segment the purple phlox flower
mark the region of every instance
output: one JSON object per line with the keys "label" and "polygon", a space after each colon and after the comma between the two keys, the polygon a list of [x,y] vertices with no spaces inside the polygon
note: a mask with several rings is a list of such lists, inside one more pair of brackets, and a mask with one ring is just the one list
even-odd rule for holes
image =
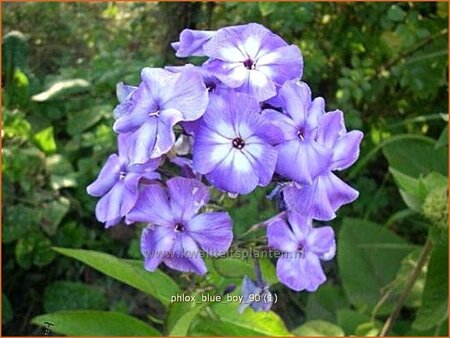
{"label": "purple phlox flower", "polygon": [[201,76],[198,72],[187,70],[180,73],[173,73],[166,70],[154,68],[144,68],[141,74],[142,82],[131,96],[132,104],[128,113],[120,116],[114,124],[114,130],[119,133],[133,133],[135,142],[132,148],[134,161],[139,164],[161,156],[169,151],[175,142],[175,135],[173,131],[173,126],[180,121],[194,121],[202,116],[208,103],[208,95]]}
{"label": "purple phlox flower", "polygon": [[203,49],[204,44],[210,40],[212,36],[217,32],[213,31],[204,31],[198,30],[184,29],[180,34],[180,39],[178,42],[170,43],[176,52],[176,56],[182,58],[192,56],[205,56]]}
{"label": "purple phlox flower", "polygon": [[233,26],[219,29],[203,47],[203,51],[210,59],[203,65],[228,86],[251,95],[261,102],[276,95],[276,86],[281,86],[285,81],[301,77],[303,68],[303,62],[301,53],[298,47],[294,45],[289,45],[282,39],[263,26],[255,23]]}
{"label": "purple phlox flower", "polygon": [[145,185],[140,193],[139,198],[135,206],[127,216],[128,221],[145,222],[150,224],[142,231],[141,242],[141,251],[145,258],[145,268],[150,271],[155,271],[161,262],[171,268],[185,272],[194,272],[201,275],[205,274],[207,270],[200,249],[213,256],[221,255],[228,250],[232,240],[232,221],[227,212],[209,212],[198,214],[199,209],[209,201],[210,197],[207,187],[198,180],[178,177],[167,180],[167,190],[158,184]]}
{"label": "purple phlox flower", "polygon": [[249,307],[258,312],[263,311],[269,311],[273,303],[273,296],[269,289],[269,285],[267,284],[256,283],[251,279],[247,276],[245,276],[242,283],[241,291],[241,295],[243,298],[238,310],[242,314],[246,308]]}
{"label": "purple phlox flower", "polygon": [[207,179],[216,187],[230,193],[239,194],[248,194],[259,185],[264,187],[270,183],[275,168],[277,153],[272,144],[280,139],[280,131],[261,116],[259,103],[253,98],[245,94],[230,92],[226,95],[218,96],[211,98],[206,112],[202,119],[201,124],[195,137],[193,157],[195,171],[206,175]]}
{"label": "purple phlox flower", "polygon": [[281,89],[279,94],[284,103],[283,113],[273,110],[264,110],[263,115],[281,129],[283,133],[283,142],[276,146],[278,153],[278,158],[276,168],[277,173],[287,178],[303,184],[311,184],[315,178],[329,168],[332,155],[332,151],[317,140],[319,120],[325,114],[324,105],[324,101],[321,97],[311,100],[311,92],[307,84],[303,82],[291,81],[287,81]]}
{"label": "purple phlox flower", "polygon": [[332,150],[332,155],[328,169],[317,177],[310,185],[304,185],[294,182],[288,185],[283,192],[285,201],[289,208],[298,212],[306,217],[310,217],[319,220],[330,220],[336,217],[336,212],[341,206],[352,202],[358,197],[359,193],[335,175],[333,171],[343,170],[349,167],[356,161],[359,156],[359,149],[360,143],[363,137],[363,133],[356,130],[347,132],[344,123],[344,117],[342,112],[337,110],[332,112],[326,113],[321,119],[318,126],[317,139],[319,143]]}
{"label": "purple phlox flower", "polygon": [[100,222],[104,222],[107,227],[117,224],[132,208],[135,204],[138,197],[138,187],[141,179],[152,180],[159,179],[161,176],[153,171],[158,167],[160,160],[158,159],[149,161],[143,164],[133,164],[132,160],[129,156],[132,139],[131,135],[127,134],[121,134],[118,138],[118,155],[114,154],[109,157],[100,172],[96,180],[87,187],[87,192],[92,196],[101,197],[96,206],[96,217]]}
{"label": "purple phlox flower", "polygon": [[223,83],[211,72],[204,67],[196,66],[192,64],[187,64],[182,66],[167,66],[164,68],[170,71],[176,73],[182,72],[188,70],[195,71],[199,72],[203,79],[203,81],[210,95],[220,95],[222,90],[229,90],[230,88]]}
{"label": "purple phlox flower", "polygon": [[277,218],[267,225],[268,245],[284,253],[278,260],[276,267],[277,275],[280,281],[290,288],[296,291],[300,291],[305,290],[311,292],[316,291],[318,287],[326,281],[326,277],[323,271],[320,260],[326,261],[331,259],[335,256],[336,248],[335,237],[333,229],[328,226],[314,228],[312,225],[312,220],[304,217],[294,212],[289,212],[287,217],[281,217]]}
{"label": "purple phlox flower", "polygon": [[113,114],[116,119],[126,114],[131,111],[133,105],[133,101],[132,99],[137,87],[129,85],[127,85],[121,82],[116,85],[116,92],[119,103],[114,110]]}

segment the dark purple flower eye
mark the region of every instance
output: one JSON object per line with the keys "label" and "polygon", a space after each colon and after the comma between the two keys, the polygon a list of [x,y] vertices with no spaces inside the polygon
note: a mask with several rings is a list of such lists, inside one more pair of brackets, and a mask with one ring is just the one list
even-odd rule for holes
{"label": "dark purple flower eye", "polygon": [[233,139],[232,143],[233,147],[238,148],[236,149],[240,149],[244,148],[245,144],[245,141],[242,139],[238,137],[234,139]]}
{"label": "dark purple flower eye", "polygon": [[176,223],[174,227],[174,231],[177,232],[184,232],[185,228],[185,226],[181,223]]}
{"label": "dark purple flower eye", "polygon": [[247,59],[247,60],[243,62],[244,66],[248,69],[251,70],[256,68],[254,67],[256,67],[254,62],[250,59]]}

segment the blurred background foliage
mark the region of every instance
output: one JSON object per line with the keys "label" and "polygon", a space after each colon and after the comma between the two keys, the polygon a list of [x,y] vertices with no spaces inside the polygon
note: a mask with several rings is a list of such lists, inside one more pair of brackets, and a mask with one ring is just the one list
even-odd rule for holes
{"label": "blurred background foliage", "polygon": [[[422,3],[82,3],[37,3],[2,3],[2,255],[3,288],[2,293],[2,329],[4,335],[42,335],[44,318],[57,322],[54,331],[66,334],[154,335],[160,333],[190,335],[279,335],[291,333],[302,335],[378,335],[386,319],[396,306],[414,271],[419,273],[390,333],[397,335],[447,335],[447,270],[448,54],[448,3]],[[139,229],[122,225],[106,230],[94,219],[95,200],[87,195],[85,188],[96,176],[107,156],[116,150],[112,111],[116,103],[115,84],[121,81],[137,85],[142,67],[182,64],[187,60],[176,60],[170,46],[183,28],[210,29],[248,22],[259,22],[302,49],[305,66],[303,79],[311,85],[314,95],[326,98],[328,110],[344,110],[348,129],[361,129],[365,132],[360,161],[341,176],[360,191],[360,198],[353,204],[342,208],[337,219],[331,222],[338,235],[338,257],[325,265],[328,281],[315,293],[294,293],[276,282],[271,262],[263,270],[264,277],[272,282],[278,301],[269,314],[246,312],[239,317],[233,304],[194,306],[181,303],[169,305],[169,295],[178,292],[219,291],[231,283],[239,284],[245,274],[252,274],[251,263],[236,260],[208,261],[210,272],[206,279],[164,270],[154,274],[143,273],[139,258]],[[259,189],[254,195],[224,200],[234,219],[236,236],[242,235],[249,226],[275,214],[277,209],[264,197],[270,189]],[[73,248],[56,252],[51,247]],[[75,249],[99,251],[110,256]],[[202,59],[194,58],[188,61],[198,64]]]}

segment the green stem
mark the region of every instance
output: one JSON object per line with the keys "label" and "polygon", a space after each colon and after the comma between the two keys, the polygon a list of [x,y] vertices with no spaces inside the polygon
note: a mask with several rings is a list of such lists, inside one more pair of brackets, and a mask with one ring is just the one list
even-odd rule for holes
{"label": "green stem", "polygon": [[382,337],[387,335],[391,329],[401,310],[415,283],[421,272],[423,267],[426,263],[430,254],[432,246],[431,240],[427,239],[420,256],[416,266],[412,271],[409,276],[404,290],[400,296],[398,300],[395,308],[384,324],[384,325],[380,333],[381,338]]}

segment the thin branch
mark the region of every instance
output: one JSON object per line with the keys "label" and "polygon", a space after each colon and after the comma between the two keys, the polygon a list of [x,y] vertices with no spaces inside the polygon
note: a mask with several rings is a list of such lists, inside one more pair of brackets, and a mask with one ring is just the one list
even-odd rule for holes
{"label": "thin branch", "polygon": [[384,324],[384,325],[380,333],[381,338],[382,337],[387,335],[391,329],[401,310],[406,300],[410,293],[413,286],[421,272],[423,267],[426,263],[431,251],[432,245],[430,239],[427,239],[422,251],[421,255],[416,266],[410,274],[407,281],[405,288],[403,292],[400,296],[398,300],[395,308]]}
{"label": "thin branch", "polygon": [[282,211],[269,219],[259,223],[257,223],[253,225],[244,233],[240,235],[237,239],[239,240],[245,237],[249,234],[256,231],[261,228],[265,226],[269,223],[275,219],[284,215],[286,211]]}

